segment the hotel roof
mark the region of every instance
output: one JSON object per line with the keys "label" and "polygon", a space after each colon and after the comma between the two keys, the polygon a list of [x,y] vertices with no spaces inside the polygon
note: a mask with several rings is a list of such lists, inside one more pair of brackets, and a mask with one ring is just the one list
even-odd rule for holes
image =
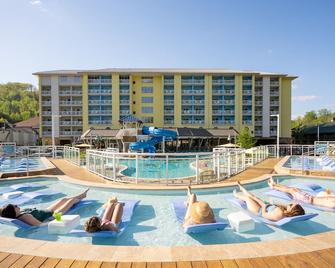
{"label": "hotel roof", "polygon": [[76,70],[56,70],[36,72],[32,74],[37,75],[77,75],[89,73],[90,74],[104,74],[108,73],[131,74],[140,74],[144,75],[163,74],[173,74],[177,73],[182,74],[206,73],[211,74],[252,74],[268,76],[278,76],[287,77],[295,79],[298,76],[291,76],[287,74],[279,73],[265,72],[246,70],[236,70],[217,68],[107,68],[103,69],[98,69]]}

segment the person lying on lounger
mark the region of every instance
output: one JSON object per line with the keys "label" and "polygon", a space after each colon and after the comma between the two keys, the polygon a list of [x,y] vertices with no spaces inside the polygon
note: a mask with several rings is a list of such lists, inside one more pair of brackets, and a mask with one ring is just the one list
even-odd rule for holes
{"label": "person lying on lounger", "polygon": [[274,182],[272,178],[271,177],[268,181],[270,188],[275,189],[275,190],[287,193],[291,195],[293,199],[299,202],[303,202],[309,204],[319,206],[330,208],[335,208],[335,196],[333,195],[332,195],[331,191],[325,192],[323,196],[314,196],[307,192],[301,190],[297,188],[287,186],[279,184]]}
{"label": "person lying on lounger", "polygon": [[234,191],[234,195],[236,198],[246,202],[248,210],[254,214],[262,217],[269,220],[274,221],[278,221],[286,217],[291,217],[300,215],[304,215],[305,213],[304,209],[299,204],[293,203],[289,204],[286,206],[275,204],[267,204],[262,200],[256,196],[249,192],[238,182],[237,183],[241,191],[241,192]]}
{"label": "person lying on lounger", "polygon": [[199,201],[197,201],[197,199],[196,194],[192,193],[191,188],[192,187],[188,186],[188,193],[187,210],[186,214],[185,214],[183,226],[193,225],[197,224],[214,223],[215,219],[213,211],[207,202]]}
{"label": "person lying on lounger", "polygon": [[104,205],[104,213],[102,217],[102,218],[95,216],[90,217],[85,223],[84,226],[85,231],[92,233],[100,231],[111,231],[118,232],[119,230],[119,225],[120,225],[123,213],[123,204],[119,202],[118,201],[116,197],[111,197]]}
{"label": "person lying on lounger", "polygon": [[86,197],[89,188],[82,193],[76,196],[67,198],[62,198],[52,205],[45,209],[40,210],[35,208],[31,209],[31,208],[21,210],[21,208],[14,204],[8,204],[1,209],[1,216],[6,218],[17,219],[22,221],[30,225],[35,226],[39,226],[46,220],[52,217],[53,213],[60,213],[64,214],[76,204]]}

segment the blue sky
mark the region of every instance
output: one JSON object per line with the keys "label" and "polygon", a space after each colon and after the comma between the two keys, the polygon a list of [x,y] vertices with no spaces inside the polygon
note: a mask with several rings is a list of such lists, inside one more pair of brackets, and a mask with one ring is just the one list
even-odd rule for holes
{"label": "blue sky", "polygon": [[335,95],[334,91],[335,61],[334,53],[335,45],[335,1],[329,0],[316,1],[308,0],[301,1],[297,0],[256,0],[252,1],[242,0],[227,1],[221,0],[194,1],[188,0],[132,0],[113,1],[109,0],[0,0],[0,82],[19,81],[37,84],[37,79],[31,73],[36,71],[56,69],[123,67],[217,67],[246,70],[255,70],[281,72],[299,76],[293,87],[293,118],[311,109],[329,108],[335,111]]}

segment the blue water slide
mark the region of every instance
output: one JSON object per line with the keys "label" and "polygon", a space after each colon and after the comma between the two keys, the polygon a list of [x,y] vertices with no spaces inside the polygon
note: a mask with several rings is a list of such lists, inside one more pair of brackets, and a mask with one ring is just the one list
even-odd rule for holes
{"label": "blue water slide", "polygon": [[130,149],[133,151],[143,151],[151,153],[154,153],[156,150],[155,146],[156,144],[162,142],[164,138],[167,141],[175,140],[177,135],[175,131],[163,129],[152,127],[148,127],[144,126],[142,129],[142,133],[145,135],[149,135],[152,138],[147,141],[143,141],[135,142],[130,144]]}

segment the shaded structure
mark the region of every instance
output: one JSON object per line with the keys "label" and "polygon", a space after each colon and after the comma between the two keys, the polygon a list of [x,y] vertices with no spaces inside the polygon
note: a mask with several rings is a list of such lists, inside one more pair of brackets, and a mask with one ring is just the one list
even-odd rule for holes
{"label": "shaded structure", "polygon": [[314,144],[314,141],[334,141],[335,139],[335,122],[329,122],[331,123],[326,123],[314,126],[307,126],[302,128],[296,135],[298,136],[296,138],[300,144]]}
{"label": "shaded structure", "polygon": [[[169,129],[177,132],[177,138],[173,141],[165,141],[165,152],[181,152],[204,151],[209,151],[221,144],[224,144],[236,139],[238,133],[234,128],[226,129],[216,129],[190,128],[185,127],[181,128],[169,128]],[[142,134],[141,129],[137,128],[113,129],[95,129],[91,128],[84,133],[81,137],[82,142],[103,148],[112,147],[114,148],[118,147],[120,151],[127,151],[128,149],[129,143],[136,141],[136,137]],[[136,122],[137,125],[140,122]],[[158,148],[159,151],[162,148]]]}

